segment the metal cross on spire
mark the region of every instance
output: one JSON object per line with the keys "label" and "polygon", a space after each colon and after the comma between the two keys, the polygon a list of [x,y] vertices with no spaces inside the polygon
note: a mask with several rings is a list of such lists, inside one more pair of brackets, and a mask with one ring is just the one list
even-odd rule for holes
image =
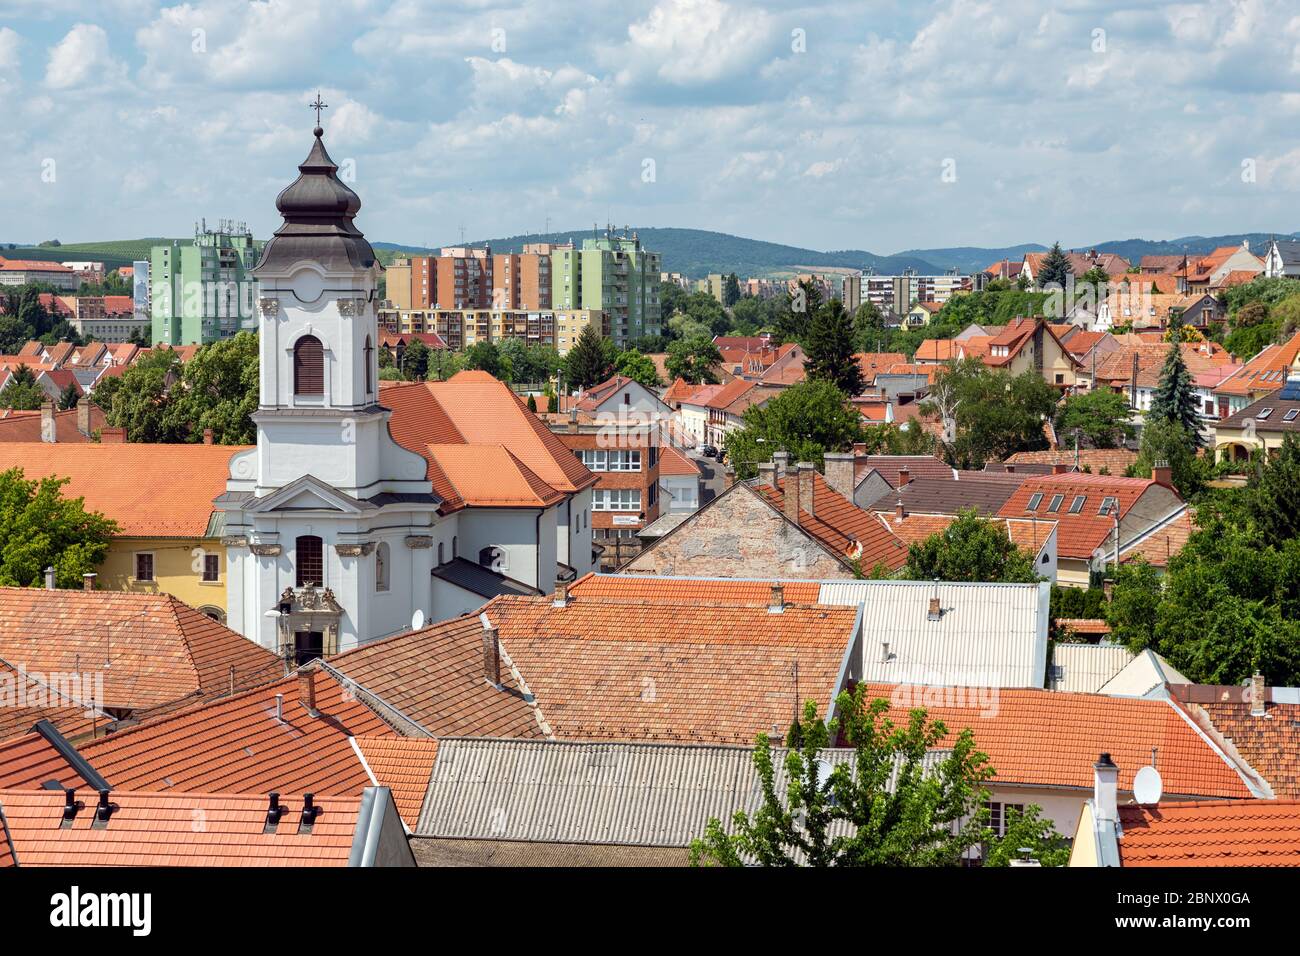
{"label": "metal cross on spire", "polygon": [[321,111],[329,107],[321,99],[319,91],[317,92],[316,100],[308,106],[316,111],[316,125],[319,129],[321,122]]}

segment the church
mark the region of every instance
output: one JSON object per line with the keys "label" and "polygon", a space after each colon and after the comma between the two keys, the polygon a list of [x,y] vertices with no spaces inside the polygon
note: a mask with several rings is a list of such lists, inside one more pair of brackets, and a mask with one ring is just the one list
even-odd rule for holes
{"label": "church", "polygon": [[498,593],[542,594],[592,568],[590,516],[593,476],[505,385],[483,372],[462,372],[445,382],[382,382],[378,374],[377,284],[382,267],[354,220],[361,206],[358,195],[340,180],[317,125],[310,152],[276,202],[284,222],[266,245],[252,274],[259,286],[260,373],[256,447],[233,456],[225,493],[214,501],[222,515],[227,563],[227,624],[245,636],[300,663],[476,609]]}

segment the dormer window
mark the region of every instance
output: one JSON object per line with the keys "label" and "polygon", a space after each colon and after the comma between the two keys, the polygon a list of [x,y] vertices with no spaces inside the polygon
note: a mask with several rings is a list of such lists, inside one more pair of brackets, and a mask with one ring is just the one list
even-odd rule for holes
{"label": "dormer window", "polygon": [[301,337],[294,347],[294,395],[323,395],[324,388],[323,363],[323,346],[320,340],[313,336],[309,335]]}

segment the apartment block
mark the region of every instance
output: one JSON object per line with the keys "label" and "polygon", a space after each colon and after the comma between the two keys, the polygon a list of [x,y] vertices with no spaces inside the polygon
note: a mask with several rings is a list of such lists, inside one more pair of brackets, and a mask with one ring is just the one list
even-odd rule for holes
{"label": "apartment block", "polygon": [[467,348],[479,342],[501,342],[512,338],[521,339],[531,344],[553,345],[562,355],[567,353],[586,326],[594,322],[601,336],[609,335],[608,320],[600,310],[448,309],[411,309],[381,308],[378,314],[380,331],[389,334],[437,333],[453,351]]}
{"label": "apartment block", "polygon": [[245,224],[223,220],[212,230],[204,222],[197,226],[194,240],[186,245],[178,241],[153,247],[150,262],[152,339],[154,343],[175,346],[207,343],[232,336],[242,330],[256,330],[257,324],[254,309],[255,294],[249,272],[256,263],[257,251],[252,234]]}
{"label": "apartment block", "polygon": [[659,254],[643,249],[636,234],[618,235],[608,228],[603,236],[584,239],[582,249],[557,247],[552,254],[552,303],[555,309],[601,311],[609,318],[610,335],[620,348],[645,335],[658,335],[661,327],[658,288],[661,261]]}

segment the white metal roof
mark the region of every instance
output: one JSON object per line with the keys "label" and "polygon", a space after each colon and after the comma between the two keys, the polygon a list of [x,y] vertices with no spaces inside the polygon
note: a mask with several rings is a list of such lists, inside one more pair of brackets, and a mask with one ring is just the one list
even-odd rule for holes
{"label": "white metal roof", "polygon": [[1086,693],[1097,693],[1109,681],[1123,670],[1133,659],[1134,655],[1123,645],[1107,644],[1058,643],[1054,647],[1050,688],[1056,691]]}
{"label": "white metal roof", "polygon": [[[1033,584],[939,583],[888,580],[855,580],[822,583],[818,603],[862,606],[862,679],[869,682],[970,686],[1043,688],[1045,684],[1050,590],[1048,582]],[[930,599],[938,596],[941,610],[938,620],[929,620]]]}
{"label": "white metal roof", "polygon": [[[415,835],[425,837],[684,847],[704,835],[708,821],[714,817],[728,825],[736,810],[754,811],[763,803],[752,748],[736,746],[448,738],[440,740],[437,757]],[[854,750],[839,747],[821,752],[830,764],[854,763]],[[776,793],[785,793],[784,750],[774,750]],[[923,764],[927,771],[952,753],[947,749],[928,752]],[[842,821],[832,833],[849,832]]]}

